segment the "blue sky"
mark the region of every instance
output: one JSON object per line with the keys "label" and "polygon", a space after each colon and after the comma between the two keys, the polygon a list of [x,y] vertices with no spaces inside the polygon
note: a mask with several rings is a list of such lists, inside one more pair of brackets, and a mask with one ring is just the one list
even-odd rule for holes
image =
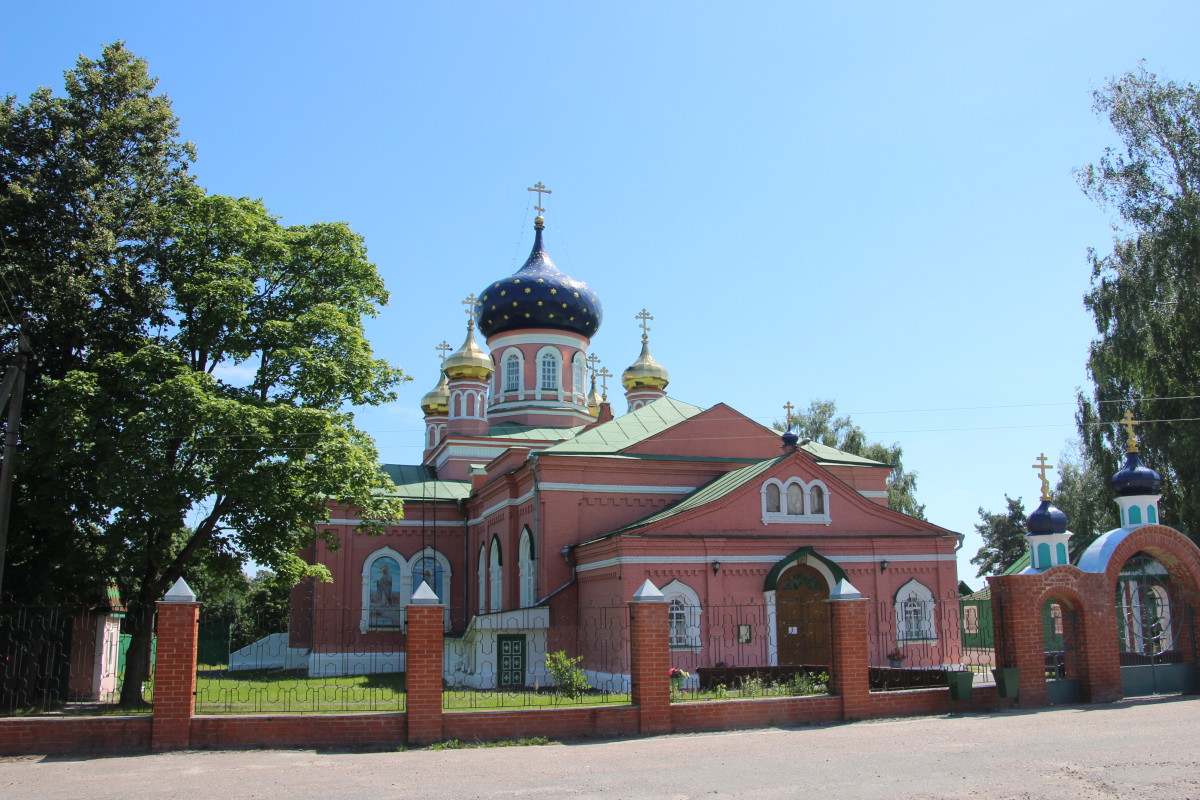
{"label": "blue sky", "polygon": [[966,534],[959,574],[974,584],[977,506],[1000,510],[1004,493],[1035,500],[1039,484],[1030,466],[1042,451],[1054,461],[1073,434],[1074,393],[1087,382],[1083,363],[1094,328],[1080,301],[1089,284],[1088,247],[1110,247],[1113,217],[1081,195],[1072,173],[1117,142],[1091,108],[1091,91],[1138,64],[1177,81],[1200,81],[1200,7],[1193,3],[797,3],[615,2],[600,4],[401,3],[92,3],[0,2],[0,90],[23,98],[41,84],[60,89],[63,70],[117,38],[148,61],[200,154],[194,172],[211,192],[261,198],[288,225],[343,219],[363,236],[392,293],[392,304],[367,326],[377,351],[413,376],[396,405],[357,414],[388,462],[416,463],[421,449],[419,398],[437,382],[437,342],[461,343],[465,321],[460,300],[519,267],[532,244],[532,183],[549,185],[547,247],[559,266],[599,292],[606,314],[591,349],[617,374],[639,354],[638,310],[652,312],[651,351],[672,372],[671,395],[701,406],[724,402],[767,424],[782,417],[782,404],[832,398],[876,439],[901,443],[931,521]]}

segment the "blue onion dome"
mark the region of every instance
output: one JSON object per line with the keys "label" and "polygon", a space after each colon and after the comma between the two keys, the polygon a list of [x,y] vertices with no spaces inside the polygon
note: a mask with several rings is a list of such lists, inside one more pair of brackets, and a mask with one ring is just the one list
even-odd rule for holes
{"label": "blue onion dome", "polygon": [[789,425],[786,431],[781,436],[783,447],[791,448],[796,447],[799,440],[799,434],[795,432],[794,427]]}
{"label": "blue onion dome", "polygon": [[1027,519],[1028,535],[1062,533],[1067,532],[1068,522],[1066,514],[1052,504],[1049,500],[1042,500],[1038,508],[1031,513]]}
{"label": "blue onion dome", "polygon": [[1161,476],[1155,471],[1144,465],[1137,452],[1127,452],[1125,464],[1123,468],[1111,478],[1111,485],[1117,495],[1122,496],[1153,495],[1158,493],[1162,480]]}
{"label": "blue onion dome", "polygon": [[599,328],[602,317],[602,307],[596,294],[583,283],[562,273],[552,261],[543,246],[544,219],[539,215],[535,220],[535,241],[531,252],[523,267],[511,276],[489,284],[480,294],[480,304],[477,316],[480,330],[486,339],[497,333],[523,328],[548,328],[578,333],[590,339]]}

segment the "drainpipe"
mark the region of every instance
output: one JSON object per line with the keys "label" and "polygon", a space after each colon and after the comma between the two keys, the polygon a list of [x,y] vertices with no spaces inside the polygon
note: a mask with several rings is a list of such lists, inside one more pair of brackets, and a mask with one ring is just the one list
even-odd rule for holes
{"label": "drainpipe", "polygon": [[466,618],[473,615],[469,603],[469,592],[471,583],[470,576],[474,574],[470,568],[469,555],[469,520],[466,507],[466,499],[458,498],[456,502],[459,512],[463,519],[463,550],[464,554],[463,565],[463,590],[464,623]]}
{"label": "drainpipe", "polygon": [[[531,566],[532,574],[529,578],[533,584],[532,598],[536,599],[538,595],[537,577],[540,565],[537,556],[540,549],[540,532],[539,528],[540,508],[540,497],[539,482],[537,470],[538,463],[537,459],[538,453],[535,451],[530,454],[531,473],[533,481],[533,517],[531,551]],[[520,561],[520,555],[518,551],[518,572]],[[520,585],[520,579],[518,575],[518,588]]]}

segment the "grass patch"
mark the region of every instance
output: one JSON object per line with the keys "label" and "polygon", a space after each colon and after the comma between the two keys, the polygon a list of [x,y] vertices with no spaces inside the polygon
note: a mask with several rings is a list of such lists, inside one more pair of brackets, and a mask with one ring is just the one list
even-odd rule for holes
{"label": "grass patch", "polygon": [[511,691],[455,688],[443,690],[443,711],[509,708],[547,708],[604,705],[629,705],[632,697],[628,693],[594,692],[583,693],[575,697],[569,697],[547,690],[531,690]]}
{"label": "grass patch", "polygon": [[391,673],[349,676],[308,677],[301,671],[252,670],[233,673],[212,671],[197,672],[196,713],[308,713],[383,712],[405,710],[405,677],[403,673]]}
{"label": "grass patch", "polygon": [[463,742],[457,739],[452,739],[442,742],[431,744],[428,749],[437,751],[467,749],[524,746],[544,746],[552,743],[550,739],[541,736],[511,739],[477,742]]}

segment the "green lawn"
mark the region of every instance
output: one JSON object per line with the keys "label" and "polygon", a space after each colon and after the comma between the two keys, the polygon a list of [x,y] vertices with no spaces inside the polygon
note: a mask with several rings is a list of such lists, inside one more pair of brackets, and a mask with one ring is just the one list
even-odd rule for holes
{"label": "green lawn", "polygon": [[402,673],[308,678],[294,672],[250,671],[233,673],[203,670],[197,674],[196,714],[298,713],[391,712],[405,710],[405,677]]}

